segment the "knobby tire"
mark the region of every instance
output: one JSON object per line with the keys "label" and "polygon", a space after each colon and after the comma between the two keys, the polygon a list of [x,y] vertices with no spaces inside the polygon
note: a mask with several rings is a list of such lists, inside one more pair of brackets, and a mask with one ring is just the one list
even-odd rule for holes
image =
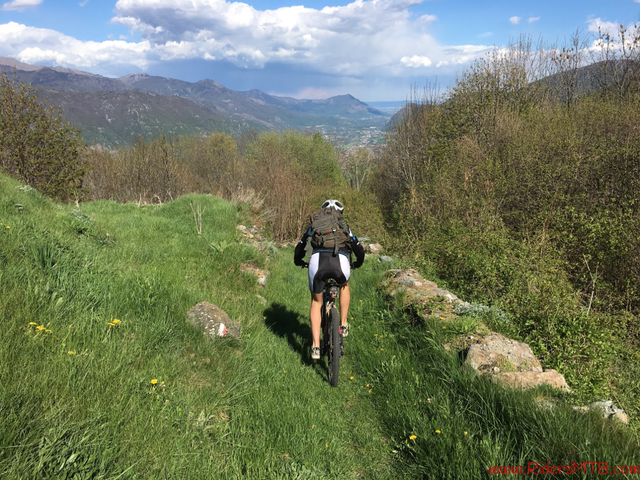
{"label": "knobby tire", "polygon": [[329,322],[329,338],[328,361],[329,379],[332,386],[337,388],[339,375],[340,349],[340,321],[337,309],[334,307],[330,309]]}

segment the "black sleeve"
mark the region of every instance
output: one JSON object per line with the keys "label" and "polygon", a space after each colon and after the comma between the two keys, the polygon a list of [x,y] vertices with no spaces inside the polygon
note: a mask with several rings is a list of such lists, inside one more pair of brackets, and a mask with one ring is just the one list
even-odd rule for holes
{"label": "black sleeve", "polygon": [[359,268],[363,263],[365,258],[365,254],[364,247],[360,243],[355,235],[352,238],[352,251],[356,257],[356,261],[353,265],[354,268]]}
{"label": "black sleeve", "polygon": [[308,237],[310,232],[310,227],[298,243],[295,248],[294,257],[294,264],[298,266],[304,265],[304,258],[306,253],[305,249]]}

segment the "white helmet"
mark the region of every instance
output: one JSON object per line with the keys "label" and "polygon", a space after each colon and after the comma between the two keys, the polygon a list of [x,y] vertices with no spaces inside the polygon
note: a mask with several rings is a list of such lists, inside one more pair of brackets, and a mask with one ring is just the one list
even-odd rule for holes
{"label": "white helmet", "polygon": [[321,208],[329,208],[327,207],[333,208],[340,212],[343,212],[344,208],[344,207],[340,201],[331,199],[333,200],[327,200],[322,204]]}

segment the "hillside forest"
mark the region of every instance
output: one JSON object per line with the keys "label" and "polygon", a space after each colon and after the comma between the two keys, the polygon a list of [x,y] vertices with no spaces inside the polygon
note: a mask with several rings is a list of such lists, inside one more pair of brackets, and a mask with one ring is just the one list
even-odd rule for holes
{"label": "hillside forest", "polygon": [[546,367],[563,372],[571,388],[586,398],[613,398],[633,417],[640,417],[640,82],[640,27],[621,28],[622,48],[616,38],[601,33],[597,49],[586,49],[582,36],[575,34],[564,47],[536,46],[527,38],[491,52],[462,71],[455,84],[442,95],[436,85],[412,92],[410,100],[389,126],[384,147],[374,154],[365,149],[347,155],[316,134],[293,131],[247,132],[234,136],[216,131],[205,136],[158,135],[152,141],[141,138],[117,150],[81,145],[78,131],[64,121],[55,109],[38,106],[33,89],[3,76],[0,86],[0,167],[3,172],[64,203],[107,200],[123,203],[162,204],[191,193],[209,194],[247,206],[255,222],[265,227],[274,241],[293,241],[301,235],[311,211],[327,198],[340,198],[346,206],[345,216],[356,234],[376,239],[392,252],[467,301],[493,307],[507,314],[487,317],[491,328],[528,343]]}

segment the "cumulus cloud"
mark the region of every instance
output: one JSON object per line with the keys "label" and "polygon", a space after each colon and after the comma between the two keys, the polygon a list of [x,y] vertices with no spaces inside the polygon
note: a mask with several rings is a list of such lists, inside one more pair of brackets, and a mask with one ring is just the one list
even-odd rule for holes
{"label": "cumulus cloud", "polygon": [[[28,26],[13,22],[0,25],[0,56],[9,56],[28,63],[51,63],[110,74],[119,65],[132,65],[144,70],[163,61],[207,60],[224,61],[241,68],[262,68],[270,63],[346,79],[361,79],[366,77],[403,79],[411,75],[437,74],[444,75],[453,73],[459,66],[477,58],[490,48],[484,45],[443,46],[432,35],[432,24],[438,20],[433,14],[415,15],[410,10],[424,0],[353,0],[349,4],[316,9],[303,6],[290,6],[267,10],[259,10],[248,4],[231,0],[117,0],[112,21],[129,29],[129,38],[108,38],[103,41],[81,41],[56,31]],[[15,0],[24,2],[37,0]]]}
{"label": "cumulus cloud", "polygon": [[432,61],[428,57],[424,56],[413,55],[412,57],[405,56],[401,58],[401,63],[406,66],[414,68],[421,67],[427,67],[431,65]]}
{"label": "cumulus cloud", "polygon": [[88,68],[107,62],[122,64],[131,64],[145,69],[149,63],[147,56],[150,46],[146,41],[135,43],[120,41],[84,42],[52,30],[26,26],[15,22],[0,25],[0,51],[2,56],[14,57],[23,62],[32,64],[43,63],[49,63]]}
{"label": "cumulus cloud", "polygon": [[517,25],[521,20],[521,17],[517,16],[513,16],[509,18],[509,22],[513,24],[513,25]]}
{"label": "cumulus cloud", "polygon": [[[150,43],[155,54],[161,59],[188,58],[225,59],[238,66],[261,67],[270,62],[282,62],[310,67],[329,74],[362,75],[373,70],[383,74],[401,75],[399,68],[412,68],[431,65],[433,61],[456,62],[430,34],[430,26],[438,18],[428,14],[415,18],[409,10],[424,0],[356,0],[348,4],[317,9],[300,6],[293,6],[261,11],[245,3],[222,0],[117,0],[116,15],[112,21],[124,25]],[[421,53],[415,53],[415,45],[420,45]]]}
{"label": "cumulus cloud", "polygon": [[540,19],[539,15],[538,17],[531,17],[528,19],[528,23],[532,23],[537,21],[540,20]]}
{"label": "cumulus cloud", "polygon": [[27,8],[35,7],[41,4],[43,0],[15,0],[3,4],[2,10],[8,11],[13,10],[22,11]]}

